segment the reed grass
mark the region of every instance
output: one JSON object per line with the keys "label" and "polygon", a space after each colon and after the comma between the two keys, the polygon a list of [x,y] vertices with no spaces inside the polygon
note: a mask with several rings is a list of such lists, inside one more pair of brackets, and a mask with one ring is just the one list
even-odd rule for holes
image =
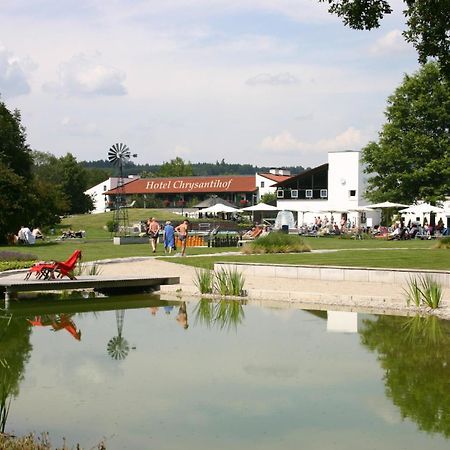
{"label": "reed grass", "polygon": [[195,275],[194,284],[199,290],[200,294],[208,294],[213,292],[214,282],[214,274],[211,270],[205,269],[195,270]]}
{"label": "reed grass", "polygon": [[442,300],[443,294],[442,286],[429,274],[420,276],[417,278],[413,277],[409,280],[407,289],[404,289],[406,296],[406,300],[408,307],[412,303],[418,307],[422,305],[425,305],[432,309],[438,308]]}

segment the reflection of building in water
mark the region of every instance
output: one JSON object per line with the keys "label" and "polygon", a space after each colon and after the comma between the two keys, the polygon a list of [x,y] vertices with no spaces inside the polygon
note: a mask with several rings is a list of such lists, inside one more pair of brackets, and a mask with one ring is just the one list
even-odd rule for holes
{"label": "reflection of building in water", "polygon": [[327,332],[331,332],[358,333],[358,315],[356,312],[338,311],[327,311]]}

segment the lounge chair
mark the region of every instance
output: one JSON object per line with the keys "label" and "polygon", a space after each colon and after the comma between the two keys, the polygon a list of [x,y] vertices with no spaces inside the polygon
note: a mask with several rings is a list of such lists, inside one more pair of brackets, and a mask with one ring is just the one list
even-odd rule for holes
{"label": "lounge chair", "polygon": [[56,278],[54,273],[56,273],[58,278],[62,278],[66,276],[71,279],[76,279],[73,272],[77,263],[81,258],[81,250],[75,250],[73,254],[65,261],[61,262],[60,261],[42,262],[37,263],[30,268],[25,277],[25,281],[29,279],[33,272],[38,279],[45,279],[47,280]]}

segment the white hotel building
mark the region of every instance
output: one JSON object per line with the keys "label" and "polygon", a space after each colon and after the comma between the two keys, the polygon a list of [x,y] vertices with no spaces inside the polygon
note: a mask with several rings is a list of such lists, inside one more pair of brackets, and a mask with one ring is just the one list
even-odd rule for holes
{"label": "white hotel building", "polygon": [[351,223],[372,226],[378,224],[380,219],[380,211],[366,209],[365,205],[369,204],[364,195],[367,185],[368,174],[364,173],[364,166],[361,160],[361,151],[334,151],[328,153],[328,163],[319,166],[308,170],[277,184],[277,204],[279,208],[297,212],[297,221],[299,225],[312,223],[315,217],[321,216],[322,220],[325,215],[330,219],[333,214],[334,221],[339,223],[342,218],[350,219]]}

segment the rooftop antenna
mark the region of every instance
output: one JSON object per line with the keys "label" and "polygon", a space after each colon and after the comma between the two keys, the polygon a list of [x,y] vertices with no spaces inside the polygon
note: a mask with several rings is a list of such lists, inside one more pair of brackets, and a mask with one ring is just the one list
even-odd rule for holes
{"label": "rooftop antenna", "polygon": [[128,212],[126,205],[126,198],[124,186],[123,167],[129,160],[131,155],[128,146],[122,143],[116,143],[109,148],[108,155],[108,159],[110,163],[119,168],[119,175],[114,202],[113,228],[114,230],[115,236],[125,236],[129,225]]}

